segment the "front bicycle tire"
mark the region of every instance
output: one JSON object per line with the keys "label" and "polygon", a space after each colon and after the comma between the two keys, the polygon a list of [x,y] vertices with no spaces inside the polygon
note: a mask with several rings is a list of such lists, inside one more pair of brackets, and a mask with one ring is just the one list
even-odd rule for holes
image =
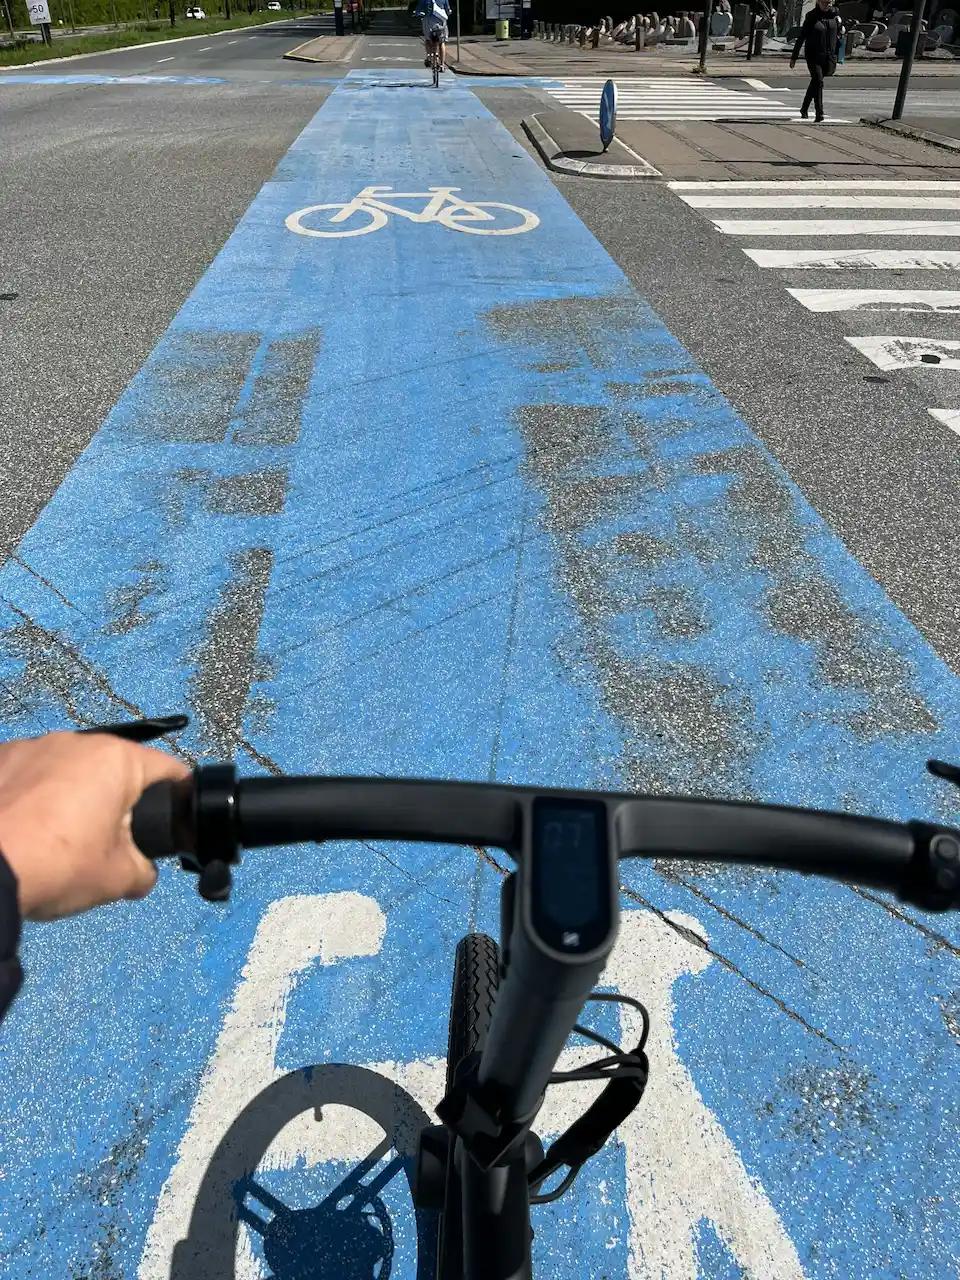
{"label": "front bicycle tire", "polygon": [[[462,938],[456,949],[450,1010],[446,1078],[447,1094],[453,1086],[459,1064],[469,1055],[482,1051],[489,1033],[499,981],[500,951],[496,942],[486,934],[472,933]],[[462,1190],[452,1134],[447,1169],[444,1208],[439,1221],[437,1280],[463,1280]]]}
{"label": "front bicycle tire", "polygon": [[456,949],[449,1023],[446,1084],[448,1093],[453,1084],[457,1066],[468,1055],[482,1051],[489,1031],[499,982],[500,950],[495,940],[483,933],[471,933],[462,938]]}

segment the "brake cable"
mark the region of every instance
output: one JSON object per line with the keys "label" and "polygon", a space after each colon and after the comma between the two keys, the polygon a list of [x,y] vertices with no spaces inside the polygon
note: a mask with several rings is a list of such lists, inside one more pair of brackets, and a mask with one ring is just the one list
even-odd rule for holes
{"label": "brake cable", "polygon": [[[645,1049],[650,1031],[649,1013],[643,1004],[634,998],[620,994],[593,992],[588,999],[597,1002],[622,1003],[641,1013],[642,1025],[640,1040],[632,1051],[626,1051],[594,1030],[577,1024],[574,1032],[612,1051],[609,1057],[598,1059],[568,1071],[553,1072],[548,1084],[556,1084],[600,1080],[607,1081],[606,1087],[582,1116],[551,1144],[543,1159],[529,1174],[530,1204],[553,1202],[568,1190],[585,1162],[602,1148],[610,1136],[640,1102],[649,1076],[649,1065]],[[563,1166],[568,1166],[568,1172],[556,1188],[546,1193],[539,1191],[544,1182]]]}

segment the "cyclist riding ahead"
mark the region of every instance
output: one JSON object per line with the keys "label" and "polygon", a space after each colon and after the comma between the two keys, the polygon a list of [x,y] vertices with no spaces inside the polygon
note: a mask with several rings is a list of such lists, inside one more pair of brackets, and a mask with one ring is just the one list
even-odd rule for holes
{"label": "cyclist riding ahead", "polygon": [[448,24],[451,10],[449,0],[419,0],[414,14],[421,18],[422,30],[425,48],[425,66],[430,67],[434,45],[439,45],[440,72],[445,70],[445,49],[448,36]]}

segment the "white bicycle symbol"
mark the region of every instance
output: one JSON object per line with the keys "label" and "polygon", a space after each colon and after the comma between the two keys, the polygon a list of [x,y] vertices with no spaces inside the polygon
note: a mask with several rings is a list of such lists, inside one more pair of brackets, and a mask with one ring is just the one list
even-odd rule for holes
{"label": "white bicycle symbol", "polygon": [[[528,210],[500,202],[468,202],[455,195],[459,187],[433,187],[424,192],[402,193],[383,186],[367,186],[348,202],[312,205],[290,214],[285,220],[286,227],[297,234],[321,238],[349,237],[363,235],[382,229],[391,214],[419,223],[437,222],[449,229],[477,235],[511,235],[530,231],[539,225],[539,216]],[[420,211],[389,202],[383,196],[390,196],[392,200],[426,200]],[[304,225],[306,220],[320,225]],[[344,225],[352,219],[352,225]]]}

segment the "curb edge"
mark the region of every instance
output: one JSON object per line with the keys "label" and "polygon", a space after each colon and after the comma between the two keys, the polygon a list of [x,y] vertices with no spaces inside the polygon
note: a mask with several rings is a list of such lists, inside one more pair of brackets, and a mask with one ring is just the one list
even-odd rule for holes
{"label": "curb edge", "polygon": [[876,116],[861,117],[861,123],[869,125],[893,133],[923,141],[953,152],[960,152],[960,139],[954,139],[932,132],[914,127],[889,118]]}
{"label": "curb edge", "polygon": [[559,145],[542,124],[538,114],[521,119],[521,126],[549,169],[566,175],[611,180],[638,180],[662,178],[662,174],[652,166],[642,168],[636,165],[593,164],[565,157]]}

